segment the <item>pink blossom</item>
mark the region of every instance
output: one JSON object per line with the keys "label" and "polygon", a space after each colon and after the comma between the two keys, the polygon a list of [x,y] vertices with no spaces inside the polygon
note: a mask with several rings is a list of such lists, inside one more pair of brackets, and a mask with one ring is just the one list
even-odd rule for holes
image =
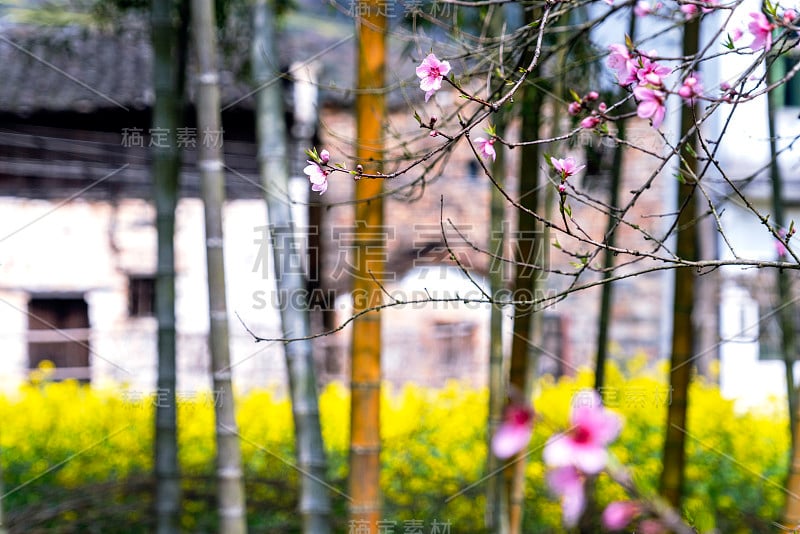
{"label": "pink blossom", "polygon": [[660,2],[653,4],[644,0],[640,0],[634,7],[634,11],[635,15],[639,17],[643,17],[656,12],[664,5]]}
{"label": "pink blossom", "polygon": [[565,433],[554,436],[546,444],[543,453],[544,462],[551,467],[573,466],[582,472],[590,475],[599,473],[606,465],[608,456],[606,446],[616,438],[621,429],[621,421],[617,415],[605,409],[597,392],[592,389],[578,393],[573,399],[573,408],[570,415],[571,429]]}
{"label": "pink blossom", "polygon": [[787,250],[785,245],[783,241],[781,240],[776,239],[775,242],[775,246],[778,257],[779,260],[784,258],[787,254]]}
{"label": "pink blossom", "polygon": [[557,188],[560,194],[565,194],[566,192],[566,184],[564,183],[560,183]]}
{"label": "pink blossom", "polygon": [[792,24],[795,19],[797,19],[798,15],[797,10],[789,8],[784,11],[782,19],[785,25]]}
{"label": "pink blossom", "polygon": [[634,95],[639,102],[637,109],[637,115],[641,118],[650,118],[654,128],[658,128],[664,120],[666,110],[664,104],[666,96],[663,92],[638,85],[633,91]]}
{"label": "pink blossom", "polygon": [[636,81],[636,69],[632,62],[632,58],[628,49],[624,44],[613,44],[609,46],[610,53],[607,59],[607,64],[609,68],[616,71],[616,73],[619,85],[625,86]]}
{"label": "pink blossom", "polygon": [[416,74],[420,79],[420,88],[425,92],[425,101],[427,102],[432,95],[441,88],[443,78],[450,72],[451,67],[448,61],[440,61],[432,52],[422,62],[416,69]]}
{"label": "pink blossom", "polygon": [[[642,54],[638,59],[638,65],[635,69],[635,74],[640,84],[644,85],[649,84],[654,86],[658,86],[662,85],[662,78],[671,72],[670,68],[661,65],[653,61],[646,55]],[[654,50],[647,54],[654,56],[658,53]]]}
{"label": "pink blossom", "polygon": [[324,149],[319,153],[319,157],[322,164],[326,164],[328,163],[330,159],[330,155],[328,150]]}
{"label": "pink blossom", "polygon": [[754,36],[749,48],[756,50],[764,49],[769,50],[772,43],[772,32],[774,26],[762,12],[754,12],[750,14],[751,21],[748,25],[748,31]]}
{"label": "pink blossom", "polygon": [[597,126],[601,121],[599,117],[595,115],[585,117],[580,123],[580,126],[585,129],[591,129]]}
{"label": "pink blossom", "polygon": [[616,501],[609,504],[603,512],[601,520],[604,527],[609,530],[623,530],[639,512],[639,507],[636,502],[628,501]]}
{"label": "pink blossom", "polygon": [[599,93],[596,91],[591,91],[584,97],[586,101],[596,101],[599,97]]}
{"label": "pink blossom", "polygon": [[[322,195],[327,191],[328,185],[328,180],[327,178],[330,172],[326,170],[319,164],[309,160],[309,164],[305,167],[303,172],[308,175],[311,185],[311,189],[314,191],[318,191]],[[320,158],[325,164],[329,159],[329,155],[325,149],[320,154]]]}
{"label": "pink blossom", "polygon": [[778,257],[779,260],[784,258],[788,252],[786,247],[787,233],[785,229],[782,228],[777,231],[781,239],[775,239],[775,246]]}
{"label": "pink blossom", "polygon": [[573,157],[569,157],[560,159],[552,158],[551,161],[553,168],[561,174],[562,180],[572,176],[585,167],[585,165],[578,166]]}
{"label": "pink blossom", "polygon": [[496,152],[493,146],[496,139],[492,138],[486,139],[482,137],[475,138],[475,143],[479,152],[484,159],[490,159],[495,162],[496,156]]}
{"label": "pink blossom", "polygon": [[697,5],[693,4],[681,4],[680,11],[684,14],[686,19],[691,18],[698,13],[698,9]]}
{"label": "pink blossom", "polygon": [[731,40],[735,42],[736,41],[740,39],[743,35],[743,31],[742,29],[737,27],[733,31],[731,36]]}
{"label": "pink blossom", "polygon": [[574,466],[568,465],[551,470],[547,474],[547,479],[548,485],[552,492],[561,498],[563,521],[565,527],[570,528],[577,525],[584,510],[586,503],[583,476]]}
{"label": "pink blossom", "polygon": [[703,87],[699,79],[699,74],[693,73],[684,79],[682,87],[678,90],[678,94],[682,97],[687,104],[694,105],[696,98],[702,95]]}
{"label": "pink blossom", "polygon": [[491,446],[492,452],[497,458],[506,459],[526,448],[532,436],[534,415],[530,406],[526,405],[511,403],[505,409],[503,420],[492,437]]}
{"label": "pink blossom", "polygon": [[576,115],[581,111],[582,107],[581,103],[573,101],[568,106],[568,112],[571,116],[575,116]]}
{"label": "pink blossom", "polygon": [[602,113],[606,111],[607,110],[607,106],[605,102],[601,102],[598,106],[598,111]]}

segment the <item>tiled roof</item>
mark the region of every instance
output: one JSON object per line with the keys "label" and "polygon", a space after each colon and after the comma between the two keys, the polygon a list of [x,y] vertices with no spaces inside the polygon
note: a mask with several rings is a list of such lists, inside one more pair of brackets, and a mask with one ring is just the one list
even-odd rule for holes
{"label": "tiled roof", "polygon": [[[27,114],[44,111],[89,113],[113,108],[139,110],[150,108],[154,98],[152,87],[152,51],[148,25],[140,23],[126,28],[122,31],[105,31],[80,27],[46,27],[17,25],[5,26],[0,32],[0,113]],[[284,68],[296,62],[318,62],[321,96],[324,102],[348,105],[353,98],[354,56],[354,29],[350,18],[305,10],[285,18],[278,45],[280,57],[273,63]],[[250,95],[248,37],[238,35],[236,46],[225,46],[226,51],[220,59],[221,103],[251,110],[254,104]],[[414,59],[402,52],[402,42],[393,42],[389,56],[392,63],[388,69],[390,81],[395,84],[401,77],[413,77]],[[406,102],[396,90],[389,101]],[[192,82],[189,78],[187,85],[191,99]],[[230,52],[235,47],[243,48],[238,52]]]}

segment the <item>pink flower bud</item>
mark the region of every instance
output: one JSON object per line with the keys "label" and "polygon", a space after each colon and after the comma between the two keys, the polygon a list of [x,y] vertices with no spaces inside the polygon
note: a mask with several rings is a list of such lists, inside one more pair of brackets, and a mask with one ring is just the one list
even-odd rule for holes
{"label": "pink flower bud", "polygon": [[328,163],[330,159],[330,155],[328,150],[324,149],[319,153],[320,159],[320,161],[324,164]]}
{"label": "pink flower bud", "polygon": [[569,104],[568,109],[568,113],[573,116],[577,115],[580,111],[582,108],[581,104],[578,102],[574,102],[574,101]]}
{"label": "pink flower bud", "polygon": [[598,110],[602,113],[603,113],[607,110],[607,106],[605,102],[601,102],[598,106]]}
{"label": "pink flower bud", "polygon": [[584,98],[588,101],[594,101],[598,99],[599,97],[599,93],[595,91],[590,91]]}
{"label": "pink flower bud", "polygon": [[599,117],[593,115],[583,119],[580,124],[581,127],[585,129],[591,129],[598,125],[601,122]]}
{"label": "pink flower bud", "polygon": [[430,137],[437,137],[439,134],[440,133],[436,130],[432,130],[429,134]]}
{"label": "pink flower bud", "polygon": [[566,191],[566,185],[563,183],[562,183],[558,185],[558,189],[559,193],[564,194]]}

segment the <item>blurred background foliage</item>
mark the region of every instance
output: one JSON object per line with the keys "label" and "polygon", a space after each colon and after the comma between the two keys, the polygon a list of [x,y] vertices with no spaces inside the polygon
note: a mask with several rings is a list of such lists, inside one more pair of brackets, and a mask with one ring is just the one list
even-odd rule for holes
{"label": "blurred background foliage", "polygon": [[[159,396],[114,389],[88,388],[73,382],[48,383],[46,367],[21,390],[0,397],[0,458],[4,472],[9,532],[149,532],[153,414]],[[483,532],[485,443],[487,392],[452,383],[438,391],[410,385],[398,390],[385,387],[382,412],[384,517],[398,532],[415,520],[429,533],[434,521],[451,524],[451,533]],[[723,400],[717,386],[696,379],[693,386],[688,429],[688,482],[684,513],[701,531],[715,527],[722,532],[770,532],[773,519],[779,517],[784,498],[781,488],[787,469],[788,438],[785,408],[780,402],[756,412],[738,412],[731,401]],[[288,400],[266,390],[249,392],[236,400],[241,434],[251,532],[299,532],[291,408]],[[641,360],[633,359],[626,370],[611,368],[604,394],[607,405],[622,415],[626,426],[611,450],[621,463],[631,466],[638,484],[655,492],[658,481],[665,409],[669,396],[664,369],[641,370]],[[213,403],[226,401],[209,393],[179,395],[179,442],[185,497],[182,527],[187,532],[215,532]],[[575,378],[540,379],[534,397],[537,419],[529,457],[525,533],[560,532],[561,508],[546,489],[541,451],[549,436],[568,427],[568,414],[574,393],[594,383],[590,372],[580,372]],[[323,433],[329,456],[335,532],[348,532],[346,491],[349,402],[347,388],[333,383],[320,396]],[[602,474],[597,484],[599,505],[625,497],[622,489]]]}

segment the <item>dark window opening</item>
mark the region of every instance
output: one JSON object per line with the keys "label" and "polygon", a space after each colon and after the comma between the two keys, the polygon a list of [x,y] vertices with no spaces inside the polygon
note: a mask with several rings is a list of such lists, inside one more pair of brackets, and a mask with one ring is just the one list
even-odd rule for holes
{"label": "dark window opening", "polygon": [[151,317],[155,315],[155,278],[151,276],[133,276],[129,278],[129,316],[134,317]]}
{"label": "dark window opening", "polygon": [[31,298],[28,307],[28,344],[29,366],[33,371],[46,361],[52,362],[54,368],[49,376],[52,380],[75,379],[88,384],[91,375],[89,359],[90,349],[90,334],[87,302],[82,298]]}

